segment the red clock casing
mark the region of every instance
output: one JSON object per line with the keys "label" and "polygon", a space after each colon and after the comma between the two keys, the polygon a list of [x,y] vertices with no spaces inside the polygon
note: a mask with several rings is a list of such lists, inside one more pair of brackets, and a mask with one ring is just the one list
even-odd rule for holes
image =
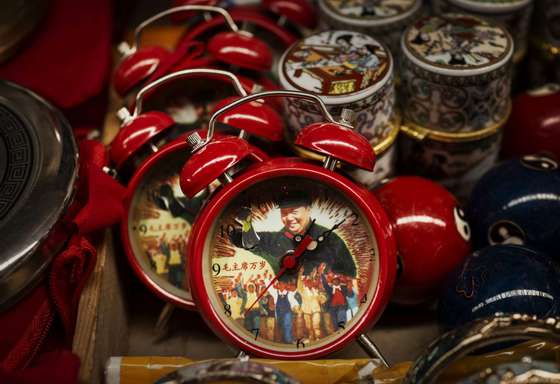
{"label": "red clock casing", "polygon": [[[185,156],[185,160],[190,152],[190,148],[184,137],[186,136],[181,136],[172,142],[165,145],[157,152],[148,157],[138,168],[128,183],[124,204],[124,215],[121,220],[120,229],[121,237],[124,250],[130,264],[134,272],[143,283],[157,296],[164,301],[169,302],[179,307],[192,310],[196,310],[196,306],[192,300],[185,296],[184,292],[179,292],[173,288],[165,288],[161,278],[156,277],[155,272],[150,274],[147,268],[147,264],[140,263],[138,252],[131,244],[135,241],[131,236],[130,229],[131,223],[130,216],[134,214],[133,210],[140,209],[133,206],[135,196],[138,192],[138,188],[145,187],[146,179],[153,176],[150,174],[154,168],[163,166],[166,172],[179,176],[180,168],[173,170],[169,159]],[[268,159],[267,155],[258,149],[247,144],[255,158],[263,160]],[[234,137],[229,138],[217,132],[216,137],[223,139],[221,140],[238,139]],[[190,290],[187,284],[181,290],[186,291]],[[204,186],[208,186],[212,180]],[[185,223],[190,226],[191,223]]]}
{"label": "red clock casing", "polygon": [[[277,158],[254,164],[235,177],[234,183],[227,184],[212,196],[211,200],[200,212],[190,234],[188,249],[189,268],[189,277],[193,298],[208,324],[220,337],[242,349],[259,356],[269,358],[294,359],[314,358],[334,352],[367,330],[379,317],[390,298],[396,273],[396,245],[389,219],[374,196],[366,189],[355,184],[343,176],[317,165],[309,163],[296,158]],[[253,185],[265,180],[279,177],[297,177],[317,181],[339,192],[358,208],[372,230],[377,242],[379,265],[379,275],[373,298],[361,317],[344,333],[338,339],[316,348],[294,352],[280,352],[260,346],[245,338],[239,336],[226,326],[211,303],[205,282],[204,254],[208,245],[206,236],[211,233],[218,217],[232,199]]]}

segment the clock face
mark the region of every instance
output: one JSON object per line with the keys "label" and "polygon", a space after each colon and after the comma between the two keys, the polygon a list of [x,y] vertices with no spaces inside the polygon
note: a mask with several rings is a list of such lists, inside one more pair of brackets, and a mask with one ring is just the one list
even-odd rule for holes
{"label": "clock face", "polygon": [[145,277],[168,297],[177,298],[179,302],[192,300],[185,277],[186,263],[186,243],[195,217],[213,186],[203,191],[192,199],[188,199],[182,192],[179,185],[179,173],[188,154],[186,150],[173,151],[161,157],[144,175],[136,188],[130,204],[128,226],[128,237],[135,262],[140,268]]}
{"label": "clock face", "polygon": [[259,182],[246,189],[229,202],[217,217],[207,238],[202,264],[204,285],[211,305],[221,323],[239,338],[259,347],[279,353],[294,353],[322,347],[333,342],[354,328],[370,305],[377,289],[379,270],[378,246],[372,229],[362,212],[342,193],[318,181],[300,177],[275,177]]}

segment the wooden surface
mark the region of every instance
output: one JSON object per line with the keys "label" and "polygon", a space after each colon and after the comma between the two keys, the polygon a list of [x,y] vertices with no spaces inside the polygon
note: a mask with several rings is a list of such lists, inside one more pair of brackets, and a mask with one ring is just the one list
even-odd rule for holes
{"label": "wooden surface", "polygon": [[[129,307],[131,315],[129,325],[129,355],[183,356],[194,359],[201,359],[234,357],[238,351],[220,340],[206,325],[200,316],[196,313],[176,309],[169,324],[169,331],[168,336],[157,341],[154,331],[154,325],[164,305],[134,280],[130,290],[134,295],[128,297]],[[389,307],[385,312],[377,325],[367,332],[391,363],[414,360],[439,333],[439,328],[435,320],[435,312],[424,308],[408,309]],[[351,343],[343,349],[327,357],[336,359],[368,357],[357,343]]]}
{"label": "wooden surface", "polygon": [[[81,358],[81,366],[79,378],[80,383],[90,383],[94,384],[103,382],[103,367],[108,357],[112,355],[126,354],[128,350],[128,315],[125,306],[124,290],[118,271],[113,238],[111,230],[107,230],[104,235],[102,243],[98,246],[97,260],[95,269],[82,294],[79,305],[76,330],[73,342],[73,351]],[[119,104],[116,96],[112,95],[110,111],[107,116],[103,132],[103,143],[108,144],[118,130],[118,123],[114,113]]]}
{"label": "wooden surface", "polygon": [[80,302],[77,321],[77,327],[73,344],[73,351],[81,358],[81,366],[79,379],[80,383],[102,383],[103,366],[107,358],[112,355],[128,353],[128,317],[124,301],[123,288],[118,277],[116,264],[113,249],[113,243],[111,233],[107,230],[104,241],[98,250],[97,264],[93,274],[83,292]]}

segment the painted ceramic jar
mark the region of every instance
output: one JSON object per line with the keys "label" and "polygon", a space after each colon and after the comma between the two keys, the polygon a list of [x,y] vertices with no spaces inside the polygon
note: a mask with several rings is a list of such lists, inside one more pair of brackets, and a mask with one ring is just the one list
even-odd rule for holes
{"label": "painted ceramic jar", "polygon": [[398,134],[400,131],[400,117],[396,113],[394,117],[391,121],[391,130],[389,134],[385,139],[373,146],[376,157],[376,163],[373,171],[369,171],[361,169],[353,169],[348,171],[348,175],[354,180],[360,183],[370,189],[375,187],[380,184],[380,182],[388,178],[395,176],[397,167],[398,154],[397,145]]}
{"label": "painted ceramic jar", "polygon": [[387,45],[396,59],[400,48],[400,38],[403,31],[408,25],[419,17],[422,11],[422,0],[383,0],[379,1],[361,0],[344,1],[340,0],[319,0],[320,17],[323,29],[346,29],[361,32],[375,37]]}
{"label": "painted ceramic jar", "polygon": [[[389,121],[394,115],[395,94],[393,78],[393,58],[385,45],[372,37],[357,32],[337,30],[322,32],[306,37],[290,47],[281,58],[279,68],[279,77],[281,88],[307,92],[319,96],[335,119],[340,117],[342,109],[351,109],[355,115],[354,125],[357,131],[364,136],[374,145],[381,142],[391,134],[392,126]],[[315,105],[306,101],[287,98],[284,104],[288,126],[287,138],[294,137],[304,127],[314,122],[322,121],[322,115]]]}
{"label": "painted ceramic jar", "polygon": [[452,12],[469,14],[478,16],[506,26],[508,30],[513,37],[515,45],[515,51],[513,59],[514,63],[519,63],[525,56],[527,52],[529,31],[533,6],[533,0],[435,0],[433,4],[434,13],[439,14]]}
{"label": "painted ceramic jar", "polygon": [[462,133],[478,131],[502,121],[507,115],[510,106],[511,70],[510,62],[513,51],[513,42],[508,32],[502,27],[474,16],[454,14],[421,18],[404,32],[401,42],[402,55],[401,60],[401,85],[399,93],[405,120],[429,129],[451,133]]}
{"label": "painted ceramic jar", "polygon": [[402,174],[412,174],[429,178],[440,183],[450,190],[461,201],[465,201],[476,183],[496,162],[501,146],[503,122],[485,129],[469,133],[459,134],[447,134],[443,132],[430,130],[409,123],[400,127],[403,132],[400,136],[399,143],[399,168]]}

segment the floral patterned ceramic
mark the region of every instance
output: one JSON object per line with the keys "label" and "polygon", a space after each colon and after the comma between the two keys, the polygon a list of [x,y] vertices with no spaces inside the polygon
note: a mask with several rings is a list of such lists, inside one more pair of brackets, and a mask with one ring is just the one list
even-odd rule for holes
{"label": "floral patterned ceramic", "polygon": [[[389,122],[394,113],[395,93],[393,79],[393,57],[384,45],[372,37],[358,32],[337,30],[317,33],[299,41],[286,51],[280,61],[279,70],[280,85],[285,89],[309,92],[320,97],[335,118],[340,116],[342,109],[352,109],[355,114],[355,126],[358,132],[364,136],[374,145],[382,141],[390,135],[391,129]],[[314,105],[302,100],[286,99],[285,106],[288,123],[288,137],[293,137],[305,126],[313,122],[322,121],[320,112]]]}
{"label": "floral patterned ceramic", "polygon": [[[513,60],[516,63],[521,62],[527,51],[529,29],[533,7],[533,0],[435,0],[433,3],[433,11],[438,14],[450,12],[456,12],[476,15],[493,21],[505,25],[513,37],[515,44],[515,52]],[[554,0],[551,2],[558,2]]]}
{"label": "floral patterned ceramic", "polygon": [[504,28],[474,16],[454,14],[421,18],[404,32],[401,42],[402,55],[401,62],[401,81],[400,96],[405,120],[432,130],[454,133],[473,132],[501,122],[507,114],[510,103],[511,71],[510,63],[513,51],[513,42],[510,35]]}
{"label": "floral patterned ceramic", "polygon": [[422,11],[422,0],[320,0],[319,7],[323,29],[347,29],[368,34],[377,38],[388,46],[396,59],[399,51],[400,38],[403,31],[410,23],[419,17]]}
{"label": "floral patterned ceramic", "polygon": [[460,201],[466,201],[479,178],[495,164],[500,150],[502,138],[502,127],[505,121],[493,127],[464,135],[458,134],[441,135],[436,131],[424,131],[419,127],[412,124],[402,126],[401,129],[404,134],[400,135],[399,144],[399,169],[404,174],[413,174],[429,178],[440,183],[450,190]]}

